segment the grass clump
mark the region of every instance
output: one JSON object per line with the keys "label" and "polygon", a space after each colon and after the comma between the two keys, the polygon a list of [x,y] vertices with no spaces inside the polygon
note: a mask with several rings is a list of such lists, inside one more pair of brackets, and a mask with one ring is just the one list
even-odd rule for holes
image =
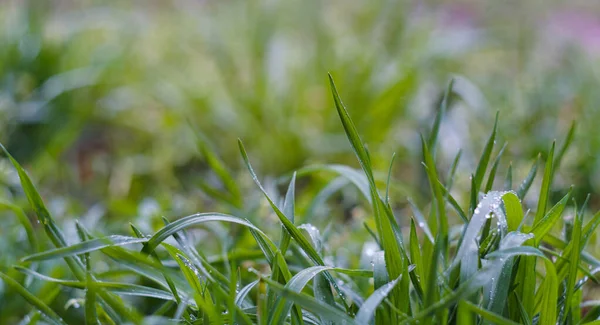
{"label": "grass clump", "polygon": [[[503,146],[494,157],[498,116],[471,179],[470,191],[454,197],[452,187],[459,154],[444,180],[436,162],[437,138],[452,88],[450,83],[430,133],[421,137],[424,169],[429,187],[429,204],[420,207],[410,200],[414,218],[393,208],[389,188],[394,185],[391,170],[385,178],[374,171],[369,154],[330,77],[334,105],[363,172],[347,166],[336,165],[305,168],[287,179],[287,190],[280,198],[270,187],[264,186],[253,168],[243,143],[239,141],[240,152],[254,182],[274,214],[275,219],[254,217],[265,209],[248,212],[239,185],[206,143],[201,140],[200,148],[208,162],[225,186],[221,190],[204,183],[202,189],[229,209],[229,213],[200,213],[173,220],[163,219],[163,225],[151,234],[131,223],[132,235],[105,235],[76,223],[77,239],[68,238],[53,218],[24,169],[2,148],[17,171],[23,189],[40,225],[34,227],[16,204],[4,203],[19,216],[30,241],[30,254],[22,257],[18,264],[0,273],[4,288],[3,302],[14,296],[22,296],[31,306],[27,315],[5,315],[10,309],[1,307],[0,321],[39,320],[53,324],[81,323],[92,324],[163,324],[169,322],[189,324],[537,324],[593,324],[600,315],[600,307],[585,302],[583,291],[587,284],[597,281],[593,272],[600,264],[586,249],[600,221],[600,214],[588,217],[587,201],[579,205],[572,199],[570,190],[556,203],[549,202],[553,176],[574,135],[572,131],[557,152],[553,143],[547,154],[535,212],[524,212],[523,201],[538,174],[538,159],[524,180],[514,183],[510,165],[502,185],[497,182]],[[313,201],[322,202],[349,183],[356,186],[370,206],[363,236],[348,245],[362,246],[366,263],[336,261],[329,250],[328,231],[307,223],[298,223],[297,177],[324,170],[332,171],[339,175]],[[199,226],[211,230],[220,241],[195,240],[191,231]],[[41,239],[34,229],[42,227],[52,247],[40,246]],[[68,305],[79,304],[83,308],[65,308],[58,297],[78,297]],[[232,232],[223,231],[215,222],[231,227]],[[564,221],[565,211],[572,212],[571,221]],[[554,231],[560,226],[565,230],[560,234]]]}

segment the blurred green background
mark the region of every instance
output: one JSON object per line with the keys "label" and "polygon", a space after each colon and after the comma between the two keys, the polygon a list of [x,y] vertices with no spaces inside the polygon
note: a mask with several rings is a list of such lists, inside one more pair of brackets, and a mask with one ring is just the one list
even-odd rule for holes
{"label": "blurred green background", "polygon": [[[498,175],[503,178],[511,160],[515,182],[522,180],[539,152],[546,152],[554,138],[561,144],[573,120],[577,121],[576,137],[557,175],[555,189],[558,193],[573,184],[580,199],[589,192],[598,194],[600,175],[600,138],[596,133],[600,118],[600,6],[590,1],[339,1],[293,0],[209,1],[4,1],[0,2],[0,140],[30,173],[56,218],[68,222],[79,218],[88,226],[126,231],[130,221],[150,229],[160,215],[172,217],[203,211],[231,209],[206,190],[207,186],[218,189],[222,186],[197,146],[203,142],[230,168],[248,206],[257,206],[258,198],[238,154],[237,137],[243,139],[257,172],[276,190],[277,178],[309,164],[333,163],[358,166],[336,115],[327,80],[327,71],[332,73],[343,100],[369,148],[376,168],[384,174],[393,152],[397,152],[392,193],[397,208],[405,207],[407,195],[421,201],[426,188],[422,172],[419,134],[428,132],[449,79],[455,78],[454,98],[442,127],[439,152],[443,176],[461,147],[463,151],[456,179],[457,190],[468,187],[469,175],[492,128],[495,112],[500,113],[498,146],[509,143]],[[23,253],[26,237],[9,213],[0,211],[0,265],[10,265]],[[16,175],[6,160],[0,160],[0,199],[24,202]],[[350,190],[334,201],[348,209],[321,212],[320,225],[354,214],[357,196]],[[301,192],[307,203],[332,176],[319,175],[301,179]],[[592,198],[592,208],[600,208],[598,196]]]}

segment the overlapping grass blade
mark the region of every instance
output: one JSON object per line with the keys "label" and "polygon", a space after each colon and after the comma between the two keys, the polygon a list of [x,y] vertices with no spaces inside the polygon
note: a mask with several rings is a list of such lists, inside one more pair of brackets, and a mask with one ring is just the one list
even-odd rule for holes
{"label": "overlapping grass blade", "polygon": [[[323,266],[325,265],[324,261],[315,249],[301,232],[277,206],[266,192],[259,180],[250,163],[245,149],[240,139],[238,142],[240,151],[247,167],[255,183],[261,191],[278,217],[282,224],[290,235],[315,264]],[[346,308],[348,307],[345,301],[344,296],[336,282],[330,274],[326,272],[325,275],[330,283],[335,288]]]}

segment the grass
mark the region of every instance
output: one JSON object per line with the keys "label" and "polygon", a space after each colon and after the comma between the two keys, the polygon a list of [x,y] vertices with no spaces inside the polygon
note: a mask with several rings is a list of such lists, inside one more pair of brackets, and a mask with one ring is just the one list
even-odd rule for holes
{"label": "grass", "polygon": [[[362,170],[340,165],[314,166],[282,178],[283,188],[264,183],[256,171],[241,139],[238,148],[258,191],[249,198],[266,204],[245,204],[243,189],[217,154],[202,141],[200,147],[223,187],[217,188],[205,183],[204,189],[227,213],[212,212],[171,219],[164,218],[147,233],[132,221],[130,235],[105,234],[76,222],[75,239],[59,227],[27,173],[6,149],[2,148],[16,170],[23,191],[37,220],[32,225],[19,208],[19,200],[4,205],[13,208],[29,238],[30,245],[14,266],[0,270],[4,291],[0,314],[0,323],[43,321],[52,324],[149,324],[153,323],[216,324],[517,324],[594,324],[600,315],[600,307],[587,298],[600,263],[586,247],[595,240],[595,231],[600,222],[600,212],[590,216],[587,202],[576,202],[570,189],[557,202],[551,197],[553,179],[573,136],[571,131],[556,151],[554,143],[547,152],[543,169],[537,159],[526,178],[514,180],[510,168],[504,175],[499,168],[503,150],[495,145],[502,115],[489,128],[490,135],[472,175],[470,190],[452,188],[458,158],[448,172],[439,170],[438,142],[453,84],[449,86],[429,134],[422,135],[422,168],[430,185],[423,203],[411,203],[414,218],[405,210],[394,209],[389,189],[396,182],[391,171],[382,175],[373,165],[371,155],[330,77],[333,100],[342,126]],[[365,210],[364,229],[331,229],[353,226],[330,219],[330,226],[320,229],[302,214],[312,204],[326,202],[336,192],[355,187]],[[325,172],[339,175],[311,199],[300,193],[299,177]],[[539,193],[529,192],[536,179],[541,182]],[[21,296],[29,304],[27,308],[15,306]],[[338,237],[345,232],[357,237]]]}

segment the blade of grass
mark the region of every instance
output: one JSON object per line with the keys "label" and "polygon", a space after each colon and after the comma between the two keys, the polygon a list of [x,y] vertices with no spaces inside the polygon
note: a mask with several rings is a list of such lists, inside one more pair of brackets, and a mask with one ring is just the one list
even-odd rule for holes
{"label": "blade of grass", "polygon": [[48,306],[41,300],[31,293],[25,288],[12,278],[1,272],[0,273],[0,277],[7,286],[8,286],[21,296],[30,304],[40,312],[44,315],[45,319],[52,324],[66,325],[67,323],[61,318]]}

